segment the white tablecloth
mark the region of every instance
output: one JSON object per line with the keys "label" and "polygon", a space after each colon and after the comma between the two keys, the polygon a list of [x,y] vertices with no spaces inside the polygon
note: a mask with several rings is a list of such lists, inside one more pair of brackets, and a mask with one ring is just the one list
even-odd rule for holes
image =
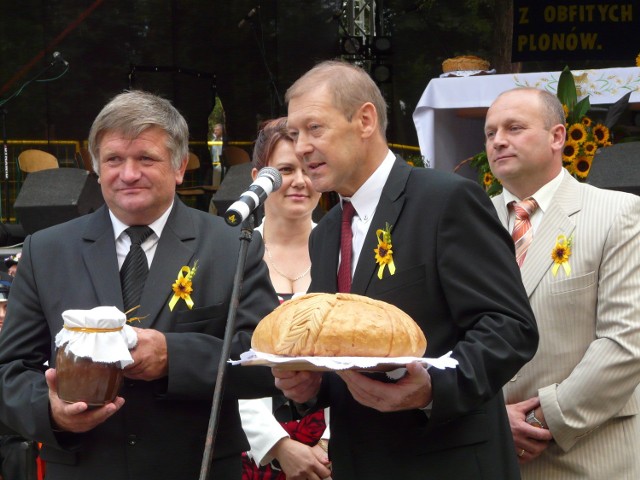
{"label": "white tablecloth", "polygon": [[[484,119],[486,110],[501,92],[517,87],[526,86],[540,88],[556,93],[560,72],[543,72],[537,73],[490,75],[432,79],[427,86],[414,112],[413,117],[422,154],[430,166],[440,170],[452,171],[463,160],[483,150],[484,146]],[[591,105],[612,104],[629,91],[633,92],[630,99],[630,103],[640,103],[640,67],[573,71],[579,96],[589,95]]]}

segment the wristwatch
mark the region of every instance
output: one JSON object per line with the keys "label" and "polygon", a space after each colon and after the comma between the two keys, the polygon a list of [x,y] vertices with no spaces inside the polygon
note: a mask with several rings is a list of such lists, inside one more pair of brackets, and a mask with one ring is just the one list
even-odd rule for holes
{"label": "wristwatch", "polygon": [[525,420],[527,423],[535,427],[546,429],[545,425],[535,416],[535,409],[533,409],[527,413]]}

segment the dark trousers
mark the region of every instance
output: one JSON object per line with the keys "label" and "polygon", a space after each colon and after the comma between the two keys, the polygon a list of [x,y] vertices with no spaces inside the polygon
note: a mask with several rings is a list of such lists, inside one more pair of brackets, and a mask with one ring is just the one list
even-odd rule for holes
{"label": "dark trousers", "polygon": [[21,437],[13,435],[0,436],[0,472],[5,480],[36,480],[37,474],[36,460],[38,452],[35,442],[26,440]]}
{"label": "dark trousers", "polygon": [[212,465],[209,477],[212,480],[240,480],[242,477],[242,459],[240,455],[235,455],[231,457],[215,460]]}

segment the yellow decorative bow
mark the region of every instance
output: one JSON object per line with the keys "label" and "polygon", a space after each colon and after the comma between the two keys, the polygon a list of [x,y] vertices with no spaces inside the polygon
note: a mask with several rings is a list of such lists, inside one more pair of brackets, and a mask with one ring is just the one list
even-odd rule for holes
{"label": "yellow decorative bow", "polygon": [[172,311],[175,306],[180,299],[183,299],[187,305],[189,309],[193,309],[194,303],[191,297],[191,293],[193,292],[192,281],[197,269],[198,261],[196,260],[192,268],[185,266],[181,267],[176,280],[173,284],[172,287],[174,294],[169,303],[170,310]]}
{"label": "yellow decorative bow", "polygon": [[561,265],[568,277],[571,272],[571,268],[568,262],[572,252],[571,249],[573,236],[567,240],[566,235],[559,235],[556,240],[556,244],[553,249],[551,256],[554,261],[554,265],[552,269],[553,276],[556,276]]}
{"label": "yellow decorative bow", "polygon": [[378,272],[378,278],[382,279],[385,266],[387,266],[391,275],[394,275],[396,269],[393,258],[392,242],[390,232],[391,227],[387,222],[385,229],[379,229],[375,232],[378,239],[378,247],[374,249],[376,262],[380,265]]}

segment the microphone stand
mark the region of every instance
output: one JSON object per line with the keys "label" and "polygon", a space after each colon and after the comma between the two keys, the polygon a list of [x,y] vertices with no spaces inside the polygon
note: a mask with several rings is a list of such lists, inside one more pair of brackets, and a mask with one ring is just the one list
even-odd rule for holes
{"label": "microphone stand", "polygon": [[[53,67],[59,61],[55,58],[52,62],[33,77],[25,82],[21,87],[4,100],[0,100],[0,105],[2,116],[2,129],[3,151],[3,166],[4,174],[2,179],[5,196],[5,204],[6,222],[8,223],[10,219],[9,177],[9,165],[8,142],[6,127],[6,118],[7,110],[4,106],[12,99],[18,97],[25,87],[32,82],[37,80]],[[0,221],[2,216],[1,200],[0,203]],[[65,70],[60,76],[64,75],[68,69],[68,65]]]}
{"label": "microphone stand", "polygon": [[215,442],[226,372],[230,355],[232,338],[234,333],[237,309],[243,284],[243,279],[247,253],[252,238],[255,220],[252,212],[241,226],[240,245],[237,266],[233,282],[233,286],[221,353],[219,361],[216,382],[213,395],[212,405],[205,442],[205,449],[203,455],[199,480],[208,480]]}
{"label": "microphone stand", "polygon": [[267,59],[264,42],[262,38],[262,25],[259,14],[257,19],[260,23],[260,32],[258,32],[255,22],[250,22],[251,29],[253,33],[261,58],[269,79],[269,82],[278,105],[277,114],[271,116],[274,117],[280,115],[284,104],[279,92],[275,78],[269,66],[269,63]]}

